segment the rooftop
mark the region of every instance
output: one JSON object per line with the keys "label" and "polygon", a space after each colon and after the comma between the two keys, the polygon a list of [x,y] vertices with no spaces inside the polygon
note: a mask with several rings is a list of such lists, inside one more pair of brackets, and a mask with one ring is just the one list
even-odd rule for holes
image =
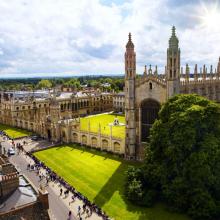
{"label": "rooftop", "polygon": [[0,208],[0,212],[7,212],[14,209],[24,206],[37,201],[37,193],[31,185],[25,178],[24,176],[19,176],[19,187],[14,191],[10,197],[5,200],[3,204],[1,204]]}

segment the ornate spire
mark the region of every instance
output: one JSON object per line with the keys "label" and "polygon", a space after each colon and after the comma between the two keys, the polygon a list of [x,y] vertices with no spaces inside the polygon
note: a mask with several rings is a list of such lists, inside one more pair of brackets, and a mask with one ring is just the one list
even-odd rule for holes
{"label": "ornate spire", "polygon": [[152,73],[151,63],[149,66],[149,70],[148,71],[150,76]]}
{"label": "ornate spire", "polygon": [[134,45],[132,41],[131,34],[130,32],[128,36],[128,41],[126,45],[126,48],[134,48]]}
{"label": "ornate spire", "polygon": [[157,75],[158,73],[157,65],[156,64],[154,74]]}
{"label": "ornate spire", "polygon": [[178,45],[179,41],[176,35],[176,29],[174,25],[172,28],[172,34],[169,40],[169,48],[176,49],[178,49]]}
{"label": "ornate spire", "polygon": [[172,36],[175,36],[175,33],[176,29],[174,25],[172,28]]}
{"label": "ornate spire", "polygon": [[147,73],[147,66],[145,64],[144,69],[144,74],[146,77]]}
{"label": "ornate spire", "polygon": [[198,71],[197,64],[195,64],[194,73],[194,80],[197,81],[198,81]]}
{"label": "ornate spire", "polygon": [[217,74],[220,75],[220,58],[219,56],[219,60],[217,68]]}
{"label": "ornate spire", "polygon": [[186,81],[189,81],[189,76],[190,78],[189,74],[190,76],[190,70],[188,64],[186,64],[186,73],[185,71],[186,77]]}
{"label": "ornate spire", "polygon": [[206,67],[207,66],[203,65],[203,68],[202,77],[204,81],[206,78]]}

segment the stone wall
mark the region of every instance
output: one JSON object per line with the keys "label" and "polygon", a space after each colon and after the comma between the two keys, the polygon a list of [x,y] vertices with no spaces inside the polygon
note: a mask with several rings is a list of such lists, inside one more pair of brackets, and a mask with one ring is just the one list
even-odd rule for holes
{"label": "stone wall", "polygon": [[8,175],[4,175],[0,178],[2,178],[0,182],[0,201],[2,201],[6,198],[13,192],[18,188],[19,184],[19,177],[17,171],[16,173],[6,174]]}
{"label": "stone wall", "polygon": [[83,131],[77,130],[72,130],[71,135],[71,139],[69,140],[73,143],[78,143],[82,145],[90,146],[90,147],[99,149],[120,154],[124,154],[125,152],[125,139],[123,138],[117,138],[106,135],[104,135],[97,133]]}
{"label": "stone wall", "polygon": [[23,219],[28,220],[50,220],[47,209],[44,208],[43,204],[39,201],[32,203],[18,208],[5,213],[0,213],[0,220],[19,220]]}

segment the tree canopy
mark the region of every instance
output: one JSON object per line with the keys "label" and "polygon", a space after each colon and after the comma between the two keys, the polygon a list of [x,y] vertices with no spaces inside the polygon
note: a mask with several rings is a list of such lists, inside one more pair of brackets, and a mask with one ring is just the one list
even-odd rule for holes
{"label": "tree canopy", "polygon": [[42,80],[38,82],[37,87],[37,88],[42,89],[47,89],[52,87],[52,85],[51,81],[46,79],[42,79]]}
{"label": "tree canopy", "polygon": [[135,198],[134,193],[137,192],[137,203],[144,205],[152,205],[155,200],[160,200],[164,201],[173,209],[185,212],[195,219],[219,219],[220,213],[220,119],[220,105],[197,95],[177,95],[164,104],[159,113],[159,119],[156,120],[151,130],[149,145],[146,149],[146,156],[142,170],[128,170],[126,189],[128,198]]}

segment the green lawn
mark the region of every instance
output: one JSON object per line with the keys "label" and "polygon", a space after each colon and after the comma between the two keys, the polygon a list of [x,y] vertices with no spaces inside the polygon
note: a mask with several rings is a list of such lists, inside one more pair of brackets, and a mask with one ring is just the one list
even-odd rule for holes
{"label": "green lawn", "polygon": [[183,215],[169,212],[165,206],[161,204],[159,204],[152,208],[147,208],[136,206],[127,201],[124,195],[124,180],[125,176],[124,173],[128,165],[132,162],[121,160],[116,157],[103,152],[99,152],[81,147],[77,147],[77,145],[64,145],[57,147],[34,153],[36,156],[54,171],[61,176],[79,191],[93,201],[104,210],[105,210],[107,214],[117,220],[189,220],[189,218]]}
{"label": "green lawn", "polygon": [[[80,129],[86,131],[88,131],[88,125],[90,121],[90,131],[92,132],[96,132],[96,134],[99,130],[99,125],[100,123],[101,133],[103,134],[110,135],[110,126],[109,124],[113,123],[115,118],[117,117],[120,123],[126,124],[125,123],[125,117],[112,114],[98,114],[100,115],[96,115],[85,117],[80,119]],[[121,126],[112,126],[112,136],[122,138],[126,137],[125,136],[125,125]]]}
{"label": "green lawn", "polygon": [[4,131],[9,137],[14,139],[15,138],[19,138],[30,135],[32,133],[28,131],[23,129],[13,127],[6,125],[0,124],[0,130]]}

